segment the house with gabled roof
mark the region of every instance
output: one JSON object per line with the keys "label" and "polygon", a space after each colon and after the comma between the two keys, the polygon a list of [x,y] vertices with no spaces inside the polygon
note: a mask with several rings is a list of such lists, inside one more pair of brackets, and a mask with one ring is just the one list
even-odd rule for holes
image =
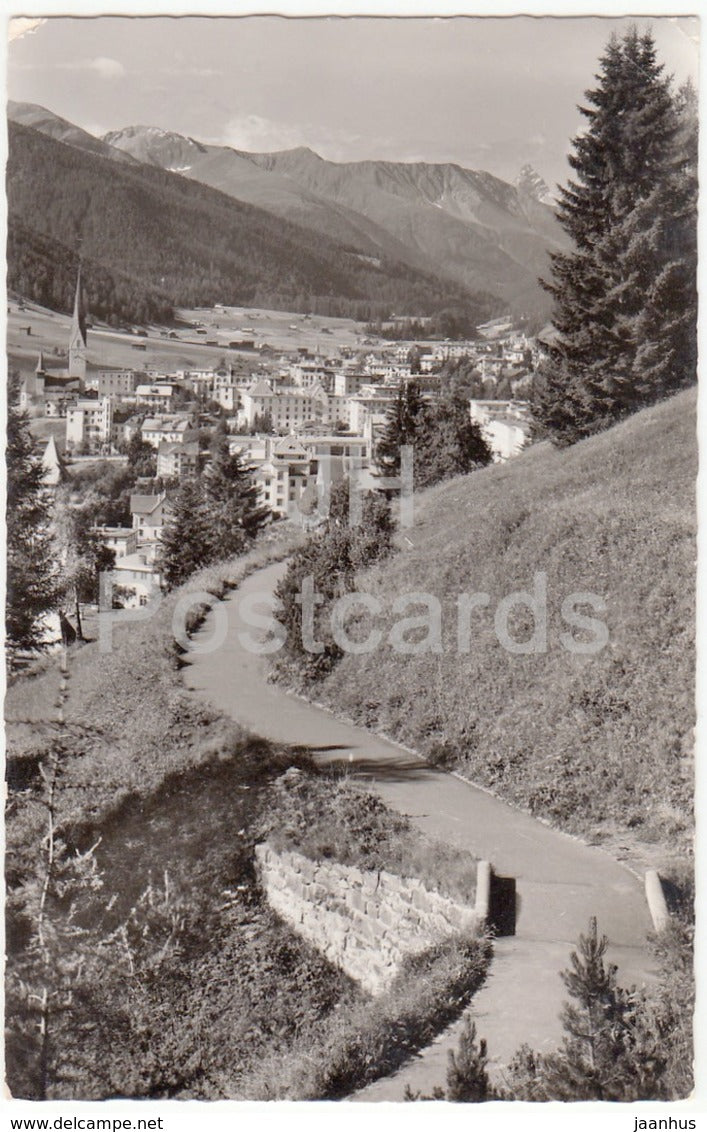
{"label": "house with gabled roof", "polygon": [[171,513],[172,505],[166,492],[152,494],[135,494],[130,496],[130,508],[132,519],[132,527],[137,533],[138,546],[144,543],[155,543],[161,538],[163,528]]}

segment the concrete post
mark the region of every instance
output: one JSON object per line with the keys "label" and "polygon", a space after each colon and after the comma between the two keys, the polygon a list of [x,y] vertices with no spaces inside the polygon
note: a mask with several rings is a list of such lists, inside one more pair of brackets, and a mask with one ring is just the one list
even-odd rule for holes
{"label": "concrete post", "polygon": [[663,930],[669,925],[670,917],[660,877],[656,870],[651,869],[645,873],[645,892],[655,932],[659,932]]}
{"label": "concrete post", "polygon": [[480,860],[477,864],[477,876],[475,910],[481,924],[488,920],[490,904],[491,878],[491,866],[488,861]]}

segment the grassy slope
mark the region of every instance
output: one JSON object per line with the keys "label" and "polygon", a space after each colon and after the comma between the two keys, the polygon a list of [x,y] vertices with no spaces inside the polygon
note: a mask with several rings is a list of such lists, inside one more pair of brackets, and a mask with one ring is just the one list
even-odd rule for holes
{"label": "grassy slope", "polygon": [[[329,704],[444,761],[508,799],[568,829],[608,840],[612,836],[681,850],[689,837],[694,713],[695,393],[691,390],[642,413],[602,435],[560,452],[540,444],[513,462],[446,483],[417,497],[416,524],[397,556],[361,579],[361,587],[375,592],[388,610],[398,593],[425,590],[442,600],[445,617],[445,645],[443,655],[399,656],[385,643],[374,657],[347,655],[318,694]],[[457,656],[454,604],[458,592],[489,592],[492,612],[503,595],[530,588],[538,570],[548,576],[548,651],[543,655],[513,656],[496,643],[490,610],[474,612],[470,655]],[[561,601],[575,591],[592,591],[606,599],[610,644],[596,656],[570,656],[559,644]]]}
{"label": "grassy slope", "polygon": [[[272,538],[265,540],[244,557],[203,571],[181,589],[167,596],[150,619],[115,627],[114,648],[102,654],[96,642],[71,651],[69,662],[69,696],[65,710],[72,752],[67,771],[69,785],[87,784],[89,789],[67,793],[67,817],[83,821],[101,818],[134,794],[149,795],[167,776],[204,763],[232,744],[249,738],[233,723],[188,695],[181,684],[172,634],[172,619],[176,602],[183,592],[208,591],[220,598],[228,586],[236,585],[255,568],[284,556],[303,536],[290,528],[274,530]],[[55,725],[59,678],[57,658],[47,658],[35,671],[12,682],[5,702],[10,780],[14,772],[26,776],[21,763],[34,761],[57,731]]]}

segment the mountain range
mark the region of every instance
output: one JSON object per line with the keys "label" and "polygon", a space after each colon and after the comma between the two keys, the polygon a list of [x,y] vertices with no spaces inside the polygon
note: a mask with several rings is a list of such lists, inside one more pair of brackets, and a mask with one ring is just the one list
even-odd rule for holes
{"label": "mountain range", "polygon": [[543,302],[536,278],[548,269],[547,252],[565,247],[565,238],[555,216],[545,182],[527,165],[513,186],[490,174],[466,169],[456,164],[409,163],[380,161],[337,163],[325,160],[306,147],[272,153],[250,153],[223,146],[209,145],[155,127],[133,126],[104,135],[102,141],[137,159],[199,181],[284,218],[315,229],[374,254],[394,255],[413,266],[451,277],[472,288],[491,292],[516,310]]}
{"label": "mountain range", "polygon": [[[548,311],[548,299],[536,281],[548,268],[548,252],[564,248],[567,242],[556,218],[546,184],[530,166],[524,167],[513,185],[484,172],[466,169],[459,165],[378,161],[339,163],[327,161],[305,147],[273,153],[250,153],[224,146],[209,144],[152,126],[130,126],[98,138],[33,103],[10,103],[7,110],[10,120],[63,145],[121,167],[120,176],[144,177],[159,172],[170,181],[192,182],[212,191],[209,206],[228,197],[233,203],[252,210],[253,224],[267,214],[286,240],[301,239],[310,251],[333,253],[340,268],[356,252],[358,271],[367,263],[373,274],[382,271],[415,280],[434,279],[446,292],[443,301],[454,301],[471,292],[514,312],[542,318]],[[342,285],[329,282],[326,293],[339,294]],[[43,229],[44,234],[61,240],[60,231]],[[150,284],[159,287],[160,278],[151,278]],[[364,297],[359,286],[355,297]],[[69,184],[61,192],[72,192]]]}

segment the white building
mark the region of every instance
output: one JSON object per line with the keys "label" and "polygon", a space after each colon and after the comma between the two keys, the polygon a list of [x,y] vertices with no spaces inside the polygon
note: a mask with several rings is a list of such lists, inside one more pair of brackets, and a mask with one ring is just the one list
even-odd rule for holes
{"label": "white building", "polygon": [[334,376],[333,370],[329,367],[317,362],[299,361],[289,365],[289,377],[295,385],[303,389],[310,389],[320,386],[327,391],[331,389]]}
{"label": "white building", "polygon": [[129,369],[119,370],[102,369],[91,372],[86,379],[86,389],[91,389],[96,391],[100,397],[107,396],[117,399],[130,397],[134,393],[136,382],[136,375],[134,371]]}
{"label": "white building", "polygon": [[259,489],[262,501],[277,517],[294,516],[298,513],[303,494],[316,476],[312,471],[310,460],[306,452],[293,448],[288,451],[274,454],[255,471],[255,481]]}
{"label": "white building", "polygon": [[341,370],[334,375],[334,394],[337,396],[348,397],[357,394],[364,385],[370,383],[370,375],[360,372]]}
{"label": "white building", "polygon": [[186,443],[163,441],[158,446],[156,472],[158,476],[166,479],[179,478],[197,473],[200,455],[198,441],[191,441]]}
{"label": "white building", "polygon": [[273,429],[278,432],[289,433],[295,431],[306,422],[311,420],[321,422],[328,420],[329,410],[327,393],[319,386],[308,389],[289,387],[274,389],[270,382],[263,379],[257,382],[241,394],[241,408],[239,416],[242,423],[252,427],[256,417],[269,414]]}
{"label": "white building", "polygon": [[215,401],[228,413],[234,413],[240,405],[240,395],[238,387],[234,384],[219,384],[214,388],[212,396]]}
{"label": "white building", "polygon": [[130,507],[133,529],[136,533],[138,544],[156,542],[161,538],[163,529],[172,509],[166,493],[157,494],[136,494],[130,496]]}
{"label": "white building", "polygon": [[490,401],[470,399],[470,419],[479,426],[492,452],[494,461],[501,462],[519,454],[525,446],[530,434],[530,425],[529,408],[526,402],[512,401]]}
{"label": "white building", "polygon": [[177,443],[186,443],[192,439],[193,431],[191,418],[174,415],[162,415],[155,417],[149,417],[144,420],[141,427],[141,436],[144,441],[157,449],[162,442]]}
{"label": "white building", "polygon": [[160,577],[155,565],[143,551],[118,558],[111,572],[113,587],[121,587],[117,596],[125,608],[134,608],[147,605],[151,599],[160,592]]}
{"label": "white building", "polygon": [[91,529],[98,536],[105,547],[114,552],[116,561],[128,555],[134,554],[138,549],[137,532],[131,527],[127,528],[98,526]]}
{"label": "white building", "polygon": [[138,407],[162,410],[168,412],[172,404],[175,390],[175,385],[165,383],[155,384],[139,384],[135,389],[134,399]]}
{"label": "white building", "polygon": [[370,487],[370,445],[364,438],[323,433],[319,435],[233,437],[230,445],[231,451],[237,451],[245,464],[254,469],[253,477],[260,491],[261,501],[276,515],[298,519],[312,510],[318,493],[330,484],[352,475],[356,476],[363,490]]}
{"label": "white building", "polygon": [[411,365],[407,362],[399,362],[392,359],[385,359],[381,357],[372,362],[367,360],[365,368],[370,377],[380,378],[389,383],[398,383],[402,380],[412,377],[412,372]]}
{"label": "white building", "polygon": [[372,445],[385,426],[389,409],[395,401],[397,394],[396,390],[389,388],[384,392],[382,390],[364,387],[358,395],[348,398],[348,425],[350,431],[364,438]]}
{"label": "white building", "polygon": [[67,449],[75,449],[83,445],[94,448],[100,445],[110,443],[112,422],[112,405],[109,396],[98,399],[78,398],[73,404],[67,407],[66,418],[66,441]]}

